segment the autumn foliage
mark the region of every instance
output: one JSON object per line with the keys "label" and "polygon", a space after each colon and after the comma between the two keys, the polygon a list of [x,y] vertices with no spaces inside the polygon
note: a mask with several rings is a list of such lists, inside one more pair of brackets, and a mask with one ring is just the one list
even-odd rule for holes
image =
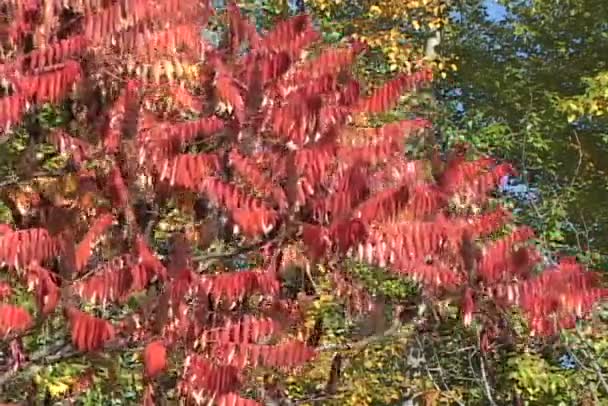
{"label": "autumn foliage", "polygon": [[[0,261],[10,284],[0,286],[0,335],[8,344],[35,332],[51,318],[61,318],[75,352],[90,353],[136,348],[142,353],[146,389],[141,402],[152,405],[156,396],[154,382],[171,368],[178,370],[178,395],[196,404],[257,405],[239,392],[252,368],[260,366],[279,369],[297,368],[317,356],[319,339],[304,324],[305,311],[299,298],[312,292],[284,286],[285,270],[295,265],[313,279],[320,264],[331,272],[338,294],[349,299],[349,312],[369,312],[375,305],[355,281],[343,275],[345,258],[366,262],[420,282],[427,296],[448,301],[459,307],[464,325],[481,324],[483,351],[489,351],[511,309],[522,311],[533,334],[545,336],[570,327],[606,294],[596,275],[568,258],[551,264],[536,251],[532,229],[513,225],[508,211],[497,204],[492,194],[505,176],[515,173],[511,166],[486,157],[474,158],[465,146],[443,154],[431,142],[414,156],[406,156],[406,144],[415,139],[432,140],[429,121],[415,117],[373,128],[366,119],[397,106],[401,96],[433,80],[429,70],[398,76],[373,89],[366,89],[351,72],[351,65],[367,48],[359,41],[324,47],[308,15],[295,16],[262,33],[232,4],[220,16],[207,3],[181,0],[10,2],[4,5],[2,79],[8,85],[0,103],[0,123],[7,135],[46,102],[70,104],[74,127],[43,132],[42,138],[70,158],[64,173],[78,184],[72,199],[62,206],[39,197],[14,225],[0,226]],[[196,239],[187,233],[175,233],[168,253],[161,253],[152,232],[158,220],[149,214],[173,199],[195,199],[191,209],[197,226]],[[215,46],[198,34],[211,17],[226,21],[226,37]],[[11,287],[22,286],[31,291],[35,309],[11,303]],[[99,308],[119,307],[136,298],[136,311],[111,319],[102,317]],[[218,255],[208,250],[210,240],[238,247]],[[253,267],[240,270],[233,260],[240,255]],[[221,258],[221,266],[208,265],[213,257]],[[203,256],[192,254],[194,248],[206,250]]]}

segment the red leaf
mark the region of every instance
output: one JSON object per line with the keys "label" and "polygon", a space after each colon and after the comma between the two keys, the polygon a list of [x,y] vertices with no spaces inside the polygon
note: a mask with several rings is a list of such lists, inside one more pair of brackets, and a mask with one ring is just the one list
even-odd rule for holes
{"label": "red leaf", "polygon": [[384,84],[380,87],[374,90],[372,94],[368,97],[360,99],[355,111],[364,112],[378,113],[387,111],[395,106],[404,91],[411,91],[418,85],[423,84],[432,80],[432,70],[423,70],[410,75],[400,75]]}
{"label": "red leaf", "polygon": [[14,332],[18,333],[23,331],[30,327],[32,323],[32,318],[29,312],[21,307],[7,304],[0,304],[0,335],[5,337]]}
{"label": "red leaf", "polygon": [[66,317],[70,323],[72,343],[79,351],[94,351],[102,348],[106,342],[114,338],[115,334],[114,327],[108,322],[90,315],[73,307],[68,307],[65,311]]}
{"label": "red leaf", "polygon": [[232,366],[220,366],[214,365],[204,358],[198,355],[191,355],[186,358],[184,365],[183,382],[186,391],[194,395],[203,391],[210,395],[218,395],[230,393],[238,389],[241,385],[238,369]]}
{"label": "red leaf", "polygon": [[128,197],[129,193],[126,185],[124,181],[119,167],[116,166],[112,168],[108,177],[108,190],[113,204],[118,208],[123,208],[127,205],[128,201]]}
{"label": "red leaf", "polygon": [[214,344],[227,342],[242,343],[255,343],[261,340],[271,337],[282,329],[280,324],[271,318],[254,318],[250,316],[246,316],[239,322],[235,322],[229,321],[223,326],[219,328],[205,331],[197,341],[203,348],[208,344]]}
{"label": "red leaf", "polygon": [[167,356],[166,349],[164,345],[161,341],[155,341],[150,343],[145,347],[144,354],[144,363],[145,375],[150,378],[152,378],[156,376],[165,370],[167,365]]}
{"label": "red leaf", "polygon": [[57,245],[46,229],[38,228],[30,228],[32,229],[19,230],[4,234],[0,241],[0,263],[3,263],[11,267],[20,268],[26,267],[35,261],[40,263],[49,259],[57,254]]}
{"label": "red leaf", "polygon": [[82,240],[76,247],[75,260],[76,271],[79,272],[84,269],[91,255],[91,251],[94,247],[96,242],[107,229],[111,226],[114,219],[112,215],[108,213],[102,214],[95,220]]}
{"label": "red leaf", "polygon": [[473,318],[473,314],[475,310],[475,304],[472,291],[470,288],[467,288],[464,293],[463,301],[462,305],[463,323],[465,327],[469,327],[472,322]]}
{"label": "red leaf", "polygon": [[219,344],[215,348],[215,355],[224,362],[241,369],[248,365],[255,367],[259,365],[263,365],[268,367],[285,368],[292,368],[305,363],[317,355],[314,348],[308,346],[302,342],[293,340],[274,345],[250,344],[241,344],[228,342]]}
{"label": "red leaf", "polygon": [[2,299],[10,297],[12,294],[12,290],[11,286],[7,283],[3,282],[0,282],[0,299]]}
{"label": "red leaf", "polygon": [[33,264],[26,275],[28,286],[35,288],[37,304],[42,315],[48,315],[54,311],[59,301],[60,295],[60,290],[58,286],[57,275],[47,269],[35,264]]}

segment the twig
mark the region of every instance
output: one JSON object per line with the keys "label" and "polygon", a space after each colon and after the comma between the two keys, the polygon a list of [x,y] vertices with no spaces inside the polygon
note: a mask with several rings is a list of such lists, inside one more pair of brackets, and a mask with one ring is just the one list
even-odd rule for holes
{"label": "twig", "polygon": [[424,353],[424,346],[421,342],[418,336],[416,336],[416,341],[419,348],[421,354],[424,359],[424,364],[427,374],[432,382],[436,389],[436,390],[441,392],[441,388],[439,386],[436,382],[432,374],[427,361],[426,356]]}
{"label": "twig", "polygon": [[226,259],[234,257],[238,255],[246,253],[262,246],[263,244],[256,243],[250,245],[241,247],[230,251],[226,251],[217,253],[197,255],[199,256],[193,256],[193,260],[199,262],[203,262],[221,259]]}
{"label": "twig", "polygon": [[309,262],[308,261],[305,267],[305,273],[309,280],[315,292],[318,292],[318,287],[314,280],[314,279],[311,272],[311,266]]}
{"label": "twig", "polygon": [[274,241],[278,239],[276,236],[271,238],[266,238],[254,243],[247,245],[245,245],[230,251],[211,254],[198,255],[193,257],[193,261],[202,262],[218,259],[224,259],[233,257],[238,255],[243,254],[261,247],[266,244],[270,242]]}
{"label": "twig", "polygon": [[490,383],[489,383],[485,367],[485,365],[483,353],[480,352],[479,357],[480,355],[480,370],[482,378],[482,380],[488,401],[492,406],[497,406],[497,405],[493,398],[491,391]]}
{"label": "twig", "polygon": [[292,402],[293,406],[298,405],[306,403],[322,401],[329,400],[336,396],[334,395],[327,394],[323,394],[321,395],[317,395],[313,397],[302,399],[295,401]]}
{"label": "twig", "polygon": [[438,368],[439,375],[441,379],[443,385],[446,391],[449,391],[449,387],[446,382],[443,369],[435,348],[435,346],[431,340],[430,345],[433,354],[433,358],[434,358]]}
{"label": "twig", "polygon": [[9,370],[0,375],[0,387],[18,376],[28,373],[35,369],[39,366],[38,362],[41,361],[48,362],[48,361],[52,362],[65,357],[66,351],[72,347],[61,341],[50,346],[31,354],[28,361],[22,364],[20,368]]}
{"label": "twig", "polygon": [[593,369],[582,363],[578,357],[574,352],[570,346],[566,345],[566,350],[568,353],[579,367],[584,370],[590,372],[595,372]]}
{"label": "twig", "polygon": [[[88,353],[76,350],[71,344],[67,344],[62,340],[50,346],[31,354],[28,361],[22,364],[20,368],[16,369],[11,369],[0,375],[0,387],[8,382],[20,376],[29,374],[40,368],[43,365],[48,365],[63,361],[74,357],[83,356]],[[105,346],[104,351],[108,352],[129,350],[136,351],[142,351],[146,343],[139,342],[135,343],[129,343],[125,340],[120,340]]]}
{"label": "twig", "polygon": [[577,142],[578,150],[578,159],[577,166],[574,173],[573,177],[570,183],[570,188],[573,186],[577,178],[581,168],[583,159],[582,145],[578,135],[577,130],[573,131],[575,138]]}
{"label": "twig", "polygon": [[4,187],[27,182],[37,178],[44,177],[59,177],[67,174],[67,170],[60,169],[58,170],[40,170],[35,172],[31,172],[26,174],[22,174],[12,173],[7,175],[0,183],[0,187]]}
{"label": "twig", "polygon": [[379,334],[370,336],[358,341],[353,343],[339,344],[330,344],[322,346],[317,347],[317,351],[326,351],[349,350],[357,350],[362,349],[371,344],[379,342],[389,337],[397,335],[402,324],[397,318],[391,327]]}
{"label": "twig", "polygon": [[[608,384],[602,371],[601,368],[597,362],[594,357],[590,355],[584,347],[580,349],[584,356],[588,359],[591,366],[595,372],[606,394],[608,394]],[[584,346],[587,346],[585,339],[581,333],[579,325],[577,323],[576,328],[577,335],[582,342]]]}
{"label": "twig", "polygon": [[[443,395],[451,399],[460,406],[464,406],[465,404],[455,397],[450,395],[441,389],[434,378],[429,367],[426,357],[423,344],[421,342],[417,334],[415,338],[422,355],[424,358],[424,366],[428,376],[436,390],[439,392],[443,393]],[[446,388],[447,390],[447,385]]]}
{"label": "twig", "polygon": [[0,188],[8,186],[19,183],[20,179],[17,175],[13,173],[5,177],[5,179],[0,182]]}

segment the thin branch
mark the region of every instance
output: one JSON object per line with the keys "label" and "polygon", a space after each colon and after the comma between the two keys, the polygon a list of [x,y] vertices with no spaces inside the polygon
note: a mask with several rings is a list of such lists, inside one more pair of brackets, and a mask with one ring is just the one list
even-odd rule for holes
{"label": "thin branch", "polygon": [[[424,366],[428,376],[437,391],[442,393],[444,396],[449,397],[452,401],[461,406],[466,405],[462,401],[451,395],[445,391],[442,391],[433,376],[429,367],[427,359],[425,353],[423,344],[420,340],[419,336],[416,336],[415,338],[423,358],[424,358]],[[446,384],[446,390],[448,389]]]}
{"label": "thin branch", "polygon": [[[5,384],[21,376],[30,374],[36,371],[41,367],[64,361],[74,357],[83,356],[88,353],[76,350],[71,344],[67,344],[62,340],[52,345],[31,354],[28,361],[20,365],[20,368],[8,370],[0,375],[0,387]],[[145,343],[140,342],[130,343],[125,340],[119,340],[112,344],[108,344],[104,349],[108,354],[114,351],[123,351],[128,350],[135,351],[139,351],[143,350]]]}
{"label": "thin branch", "polygon": [[433,354],[433,358],[434,358],[438,368],[439,378],[440,376],[443,385],[446,391],[449,391],[449,386],[448,386],[445,378],[444,371],[436,351],[435,346],[431,340],[430,345]]}
{"label": "thin branch", "polygon": [[329,344],[317,347],[317,351],[322,351],[355,350],[359,350],[364,348],[369,345],[374,344],[383,340],[390,337],[395,336],[399,333],[400,328],[402,325],[398,318],[396,319],[391,327],[379,334],[370,336],[358,341],[353,343],[337,344]]}
{"label": "thin branch", "polygon": [[69,358],[66,356],[71,348],[71,346],[62,341],[61,341],[38,351],[30,355],[28,361],[24,363],[18,368],[9,370],[0,375],[0,387],[14,379],[25,374],[32,372],[40,366],[39,363],[40,361],[53,363],[54,360],[56,363],[58,359]]}
{"label": "thin branch", "polygon": [[576,139],[577,143],[578,155],[578,159],[577,166],[574,173],[572,180],[571,180],[569,188],[572,188],[578,177],[582,164],[583,158],[582,145],[578,135],[578,134],[577,130],[573,131],[575,139]]}
{"label": "thin branch", "polygon": [[[591,366],[595,372],[606,394],[608,394],[608,384],[600,366],[597,362],[594,356],[588,353],[584,347],[580,349],[584,356],[588,359]],[[578,324],[577,323],[576,328],[577,335],[582,342],[585,347],[587,346],[584,338],[581,332]]]}
{"label": "thin branch", "polygon": [[199,262],[204,262],[212,260],[222,259],[226,259],[234,257],[238,255],[247,253],[262,247],[266,244],[279,239],[276,236],[271,238],[266,238],[254,243],[248,245],[244,245],[237,248],[233,250],[218,253],[208,254],[193,256],[193,260]]}
{"label": "thin branch", "polygon": [[493,406],[497,406],[497,405],[493,398],[490,384],[487,376],[484,359],[483,353],[480,352],[480,370],[485,391],[488,402]]}
{"label": "thin branch", "polygon": [[12,173],[4,176],[4,179],[0,183],[0,187],[5,187],[15,185],[22,183],[26,183],[33,180],[37,178],[52,177],[60,177],[67,174],[67,170],[63,169],[57,170],[40,170],[35,172],[31,172],[26,174],[22,174]]}

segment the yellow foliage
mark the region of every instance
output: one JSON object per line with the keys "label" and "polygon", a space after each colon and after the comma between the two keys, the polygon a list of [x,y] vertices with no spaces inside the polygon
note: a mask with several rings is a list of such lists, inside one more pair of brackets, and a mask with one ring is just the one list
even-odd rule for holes
{"label": "yellow foliage", "polygon": [[150,64],[146,63],[139,64],[134,60],[128,60],[125,65],[125,73],[136,76],[141,80],[158,84],[163,80],[167,81],[171,84],[178,80],[184,80],[188,82],[194,82],[200,77],[199,65],[181,60],[177,58],[171,59],[160,59]]}
{"label": "yellow foliage", "polygon": [[590,78],[586,78],[587,89],[584,94],[566,98],[559,100],[559,109],[567,114],[567,118],[568,122],[572,122],[583,116],[602,116],[608,114],[608,71],[600,73],[594,77]]}
{"label": "yellow foliage", "polygon": [[38,373],[34,378],[35,383],[42,389],[43,394],[47,389],[52,398],[59,398],[69,392],[76,379],[74,376],[67,375],[58,377],[44,376]]}
{"label": "yellow foliage", "polygon": [[[449,0],[376,0],[338,4],[332,0],[306,0],[310,8],[320,17],[331,21],[331,26],[344,32],[353,33],[353,36],[366,43],[372,48],[379,49],[385,56],[391,71],[411,72],[416,69],[418,64],[424,55],[424,44],[416,43],[413,36],[419,32],[434,31],[447,23],[447,12]],[[350,5],[351,9],[345,11]],[[347,15],[352,11],[352,16]]]}

